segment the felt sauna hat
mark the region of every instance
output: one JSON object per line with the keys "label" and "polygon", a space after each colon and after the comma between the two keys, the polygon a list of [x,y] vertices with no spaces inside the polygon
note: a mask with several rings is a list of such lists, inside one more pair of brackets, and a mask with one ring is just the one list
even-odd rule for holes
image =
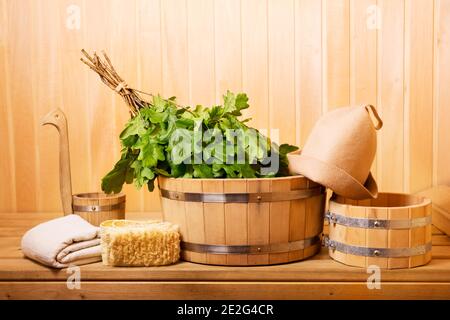
{"label": "felt sauna hat", "polygon": [[340,108],[326,114],[319,119],[308,138],[304,147],[300,154],[289,154],[289,168],[292,173],[301,174],[314,181],[329,188],[339,195],[348,198],[357,200],[377,197],[378,191],[377,184],[370,172],[371,166],[375,156],[377,143],[376,130],[380,129],[383,124],[375,108],[371,105]]}

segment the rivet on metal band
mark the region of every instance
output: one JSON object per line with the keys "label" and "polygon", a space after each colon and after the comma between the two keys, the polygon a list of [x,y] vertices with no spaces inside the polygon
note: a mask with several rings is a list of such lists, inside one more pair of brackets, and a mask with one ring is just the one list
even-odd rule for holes
{"label": "rivet on metal band", "polygon": [[281,243],[264,245],[214,245],[185,242],[181,241],[181,248],[182,250],[200,253],[221,254],[253,254],[276,253],[282,253],[305,249],[314,245],[320,242],[320,236],[318,235],[313,237],[302,240],[285,243]]}
{"label": "rivet on metal band", "polygon": [[115,204],[111,205],[105,205],[101,206],[97,205],[73,205],[72,207],[74,212],[100,212],[117,210],[122,209],[125,207],[125,202]]}
{"label": "rivet on metal band", "polygon": [[351,227],[363,228],[370,229],[410,229],[419,227],[423,227],[431,224],[432,218],[431,216],[417,218],[405,220],[393,220],[371,219],[348,217],[329,212],[327,212],[325,217],[330,223],[335,224]]}
{"label": "rivet on metal band", "polygon": [[408,257],[426,254],[428,252],[432,249],[432,243],[430,242],[424,245],[414,247],[410,248],[374,248],[362,247],[354,246],[346,244],[331,240],[327,237],[324,237],[323,245],[330,249],[338,251],[344,253],[353,255],[371,257],[382,257],[389,258]]}
{"label": "rivet on metal band", "polygon": [[214,203],[254,203],[267,202],[288,201],[302,199],[324,194],[324,190],[321,186],[316,188],[296,190],[281,192],[251,193],[190,193],[174,191],[162,189],[160,191],[163,198],[180,201]]}

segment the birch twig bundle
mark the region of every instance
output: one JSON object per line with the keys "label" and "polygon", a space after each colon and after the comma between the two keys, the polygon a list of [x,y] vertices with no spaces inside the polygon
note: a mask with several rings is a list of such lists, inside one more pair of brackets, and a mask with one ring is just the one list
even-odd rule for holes
{"label": "birch twig bundle", "polygon": [[150,95],[144,92],[129,87],[127,83],[119,76],[112,64],[110,59],[106,53],[102,51],[103,59],[94,52],[92,56],[87,53],[83,48],[82,50],[83,56],[80,60],[88,66],[88,67],[99,75],[103,83],[116,92],[121,95],[129,107],[132,118],[133,117],[138,114],[139,110],[140,109],[148,105],[149,103],[142,99],[139,93]]}

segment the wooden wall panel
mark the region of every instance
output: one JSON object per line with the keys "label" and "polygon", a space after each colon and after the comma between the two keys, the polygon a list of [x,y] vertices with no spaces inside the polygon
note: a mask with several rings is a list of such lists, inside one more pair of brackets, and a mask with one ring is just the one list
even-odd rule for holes
{"label": "wooden wall panel", "polygon": [[307,138],[310,131],[322,113],[322,105],[323,101],[322,96],[323,91],[322,62],[322,2],[315,0],[297,0],[295,4],[295,80],[296,118],[296,142],[299,146],[303,146]]}
{"label": "wooden wall panel", "polygon": [[436,174],[435,182],[438,184],[450,184],[450,116],[450,92],[449,88],[450,78],[450,1],[446,0],[438,0],[436,3],[435,18],[437,23],[435,25],[437,32],[437,40],[435,43],[435,67],[436,81],[434,85],[435,95],[436,111],[435,122],[437,134],[435,136],[437,147],[434,154],[436,158],[435,165]]}
{"label": "wooden wall panel", "polygon": [[[371,104],[377,106],[377,38],[380,27],[381,13],[376,0],[351,0],[350,3],[350,104],[354,105]],[[377,156],[372,166],[371,171],[376,180],[378,178],[377,165]]]}
{"label": "wooden wall panel", "polygon": [[184,104],[188,103],[189,97],[189,79],[187,29],[187,5],[186,1],[170,0],[161,1],[161,23],[162,27],[161,34],[162,38],[163,82],[163,87],[162,94],[168,97],[177,96],[179,103]]}
{"label": "wooden wall panel", "polygon": [[[31,7],[34,17],[31,21],[31,48],[30,52],[32,67],[31,71],[32,91],[32,104],[36,117],[34,128],[34,134],[37,140],[36,172],[40,187],[35,190],[38,210],[42,211],[46,210],[55,211],[59,209],[60,204],[58,172],[54,170],[54,164],[58,162],[58,138],[55,128],[48,126],[44,129],[40,124],[41,115],[45,115],[54,108],[62,106],[62,89],[60,85],[63,75],[61,62],[58,58],[60,51],[60,44],[59,11],[53,0],[45,0],[44,5],[32,0]],[[50,19],[44,18],[50,15]],[[48,65],[48,61],[54,62]]]}
{"label": "wooden wall panel", "polygon": [[378,36],[378,101],[377,106],[384,123],[382,130],[380,130],[378,142],[380,146],[378,150],[379,154],[377,164],[379,188],[385,191],[393,191],[404,190],[404,115],[404,21],[404,0],[380,0],[378,3],[382,17],[382,26]]}
{"label": "wooden wall panel", "polygon": [[[90,159],[92,171],[90,173],[91,179],[88,192],[99,190],[101,178],[111,169],[118,155],[115,151],[117,148],[117,139],[112,139],[113,136],[117,136],[115,100],[116,98],[111,90],[106,90],[98,77],[95,73],[91,72],[87,74],[87,90],[85,100],[86,100],[88,116],[88,127],[90,139]],[[85,2],[82,17],[86,18],[81,20],[82,28],[85,32],[85,49],[98,52],[100,54],[103,50],[107,52],[111,52],[112,42],[120,42],[111,38],[111,31],[115,23],[112,19],[112,9],[109,5],[109,0],[98,0],[90,2]],[[71,128],[69,134],[77,136],[77,132],[76,128]],[[79,161],[87,161],[82,159]]]}
{"label": "wooden wall panel", "polygon": [[[137,0],[136,9],[136,41],[138,58],[138,68],[137,66],[138,79],[137,86],[150,93],[162,93],[163,84],[162,83],[162,56],[161,33],[161,6],[159,0]],[[141,191],[143,194],[143,211],[161,210],[161,205],[158,192],[149,193],[145,188]],[[117,108],[125,109],[121,103]]]}
{"label": "wooden wall panel", "polygon": [[[127,2],[120,0],[109,0],[111,4],[109,7],[111,23],[110,26],[110,39],[111,47],[109,53],[113,61],[117,61],[116,68],[124,71],[121,75],[131,87],[138,87],[140,80],[140,76],[142,71],[138,57],[136,35],[139,31],[138,26],[138,16],[137,6],[140,4],[135,1]],[[114,127],[115,132],[111,135],[117,138],[122,130],[123,125],[129,117],[129,113],[127,108],[123,108],[123,99],[118,95],[113,95],[112,103],[106,106],[114,116],[115,120]],[[144,208],[144,198],[148,193],[147,188],[143,187],[141,191],[136,191],[134,185],[128,185],[123,189],[127,196],[127,209],[133,211],[142,211]],[[119,154],[121,149],[118,139],[114,139],[114,155]],[[115,156],[108,163],[107,170],[114,166]],[[104,175],[107,171],[101,174]]]}
{"label": "wooden wall panel", "polygon": [[209,106],[215,104],[215,60],[210,58],[215,56],[214,13],[214,2],[207,0],[195,0],[193,1],[188,1],[188,35],[189,79],[189,104],[193,105],[200,104]]}
{"label": "wooden wall panel", "polygon": [[268,5],[266,1],[254,0],[242,1],[241,11],[242,35],[242,91],[247,93],[249,97],[249,103],[253,108],[257,108],[259,112],[254,112],[250,109],[245,110],[244,117],[252,117],[250,125],[257,128],[269,129],[269,116],[268,83],[269,73],[268,58],[268,26],[267,15]]}
{"label": "wooden wall panel", "polygon": [[216,96],[215,103],[223,103],[222,95],[228,90],[235,92],[239,92],[242,87],[242,54],[241,19],[241,11],[240,0],[214,0],[214,7],[215,52],[214,56],[215,70]]}
{"label": "wooden wall panel", "polygon": [[416,192],[432,185],[433,163],[433,50],[433,21],[434,9],[429,0],[406,1],[405,34],[405,61],[405,127],[405,145],[407,153],[405,153],[405,189],[409,192]]}
{"label": "wooden wall panel", "polygon": [[327,1],[323,9],[325,20],[321,21],[325,25],[326,35],[326,71],[327,89],[324,93],[326,100],[325,110],[331,110],[335,108],[349,105],[350,101],[350,8],[350,0],[335,0],[331,1]]}
{"label": "wooden wall panel", "polygon": [[32,82],[33,65],[31,45],[32,23],[31,17],[32,5],[32,0],[6,1],[7,25],[8,34],[6,70],[7,78],[6,89],[7,95],[3,91],[0,95],[9,97],[9,103],[10,111],[7,115],[12,124],[10,134],[13,138],[13,147],[11,151],[15,160],[15,166],[11,167],[16,183],[9,187],[7,183],[2,185],[1,190],[8,188],[15,187],[17,211],[33,211],[38,210],[37,189],[42,187],[38,170],[38,144],[35,127],[39,125],[38,121],[39,117],[33,103],[33,92],[38,84]]}
{"label": "wooden wall panel", "polygon": [[[69,134],[70,153],[72,177],[72,191],[75,193],[88,192],[93,184],[92,169],[91,135],[90,128],[90,118],[91,114],[87,99],[88,85],[88,81],[92,76],[86,68],[79,68],[80,48],[87,48],[86,37],[86,19],[80,21],[79,30],[75,19],[78,14],[83,14],[84,0],[67,0],[59,2],[59,10],[60,54],[63,57],[59,57],[63,74],[60,86],[62,90],[62,105],[54,103],[48,107],[60,107],[67,115]],[[57,132],[52,128],[41,128],[42,131],[47,130],[54,140],[57,138]],[[52,164],[54,168],[59,165],[56,158]],[[53,145],[53,152],[56,157],[57,145]],[[54,169],[54,175],[58,171]]]}
{"label": "wooden wall panel", "polygon": [[[294,54],[295,40],[294,1],[290,0],[268,0],[268,57],[269,79],[268,85],[269,101],[269,121],[271,138],[276,142],[277,138],[275,135],[279,135],[279,141],[295,144],[296,122],[291,120],[296,119],[295,98],[295,58]],[[278,129],[278,133],[274,133],[273,129]]]}
{"label": "wooden wall panel", "polygon": [[4,26],[0,30],[0,80],[0,110],[0,141],[2,141],[2,155],[0,158],[0,176],[2,180],[6,182],[0,190],[0,212],[16,211],[16,198],[14,148],[12,124],[12,119],[11,115],[12,111],[10,101],[10,92],[7,86],[9,83],[9,69],[7,65],[8,59],[8,36],[9,32],[8,27],[7,2],[3,0],[0,3],[0,25]]}
{"label": "wooden wall panel", "polygon": [[[378,154],[373,169],[381,191],[414,192],[436,184],[450,184],[450,92],[447,88],[450,81],[450,0],[231,0],[122,0],[60,0],[30,1],[0,0],[0,140],[3,146],[0,161],[0,212],[17,211],[60,211],[57,170],[57,132],[52,128],[39,126],[39,119],[52,108],[61,107],[68,116],[74,192],[94,191],[100,189],[100,180],[118,159],[120,147],[117,137],[129,115],[122,100],[102,84],[97,76],[79,62],[81,47],[91,51],[107,50],[119,71],[130,85],[149,92],[166,96],[176,95],[181,103],[209,105],[220,101],[226,90],[248,92],[252,108],[244,116],[253,118],[251,125],[263,129],[280,129],[280,141],[303,145],[316,121],[324,112],[340,106],[370,103],[377,106],[386,124],[379,134]],[[159,211],[160,205],[157,193],[149,194],[147,190],[136,191],[133,186],[127,186],[128,209],[134,211]]]}

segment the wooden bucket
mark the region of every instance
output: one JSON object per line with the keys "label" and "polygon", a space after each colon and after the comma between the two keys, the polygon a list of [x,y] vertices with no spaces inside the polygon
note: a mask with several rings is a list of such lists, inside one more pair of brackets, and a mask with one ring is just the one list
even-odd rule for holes
{"label": "wooden bucket", "polygon": [[317,253],[321,248],[320,238],[323,228],[323,219],[326,189],[302,176],[295,176],[279,178],[251,179],[184,179],[166,178],[160,176],[158,179],[161,195],[164,220],[180,225],[182,256],[183,260],[199,263],[218,265],[264,265],[285,263],[305,259]]}
{"label": "wooden bucket", "polygon": [[329,239],[325,238],[325,245],[329,247],[329,254],[335,260],[348,265],[362,267],[367,267],[371,265],[376,265],[383,269],[408,268],[424,265],[431,260],[431,201],[425,198],[404,194],[380,193],[377,199],[359,200],[351,200],[336,196],[331,199],[326,217],[329,221]]}
{"label": "wooden bucket", "polygon": [[125,219],[125,210],[126,196],[120,193],[118,194],[109,195],[102,193],[82,193],[80,194],[76,194],[72,196],[72,205],[73,213],[80,216],[95,226],[99,226],[104,221],[108,220]]}

